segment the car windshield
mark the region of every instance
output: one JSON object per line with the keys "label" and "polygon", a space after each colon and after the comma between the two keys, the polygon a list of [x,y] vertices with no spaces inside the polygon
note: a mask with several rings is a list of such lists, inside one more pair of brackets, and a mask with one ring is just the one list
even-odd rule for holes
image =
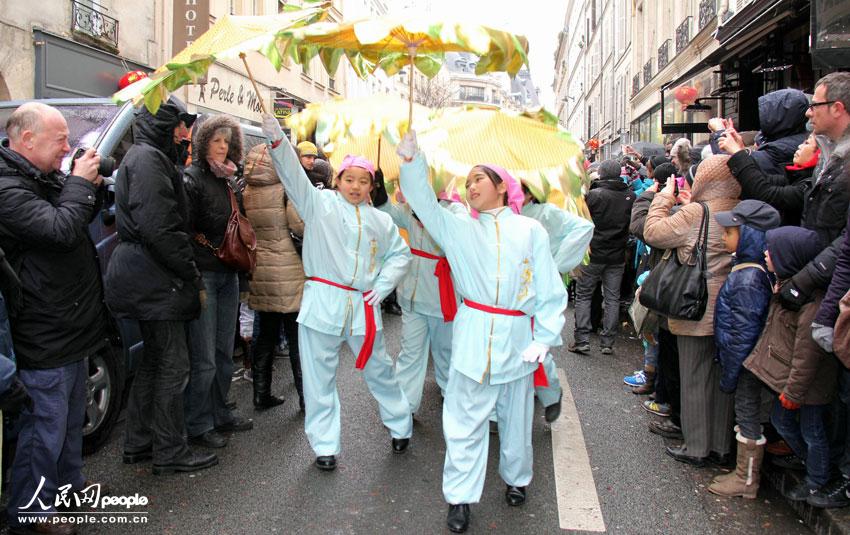
{"label": "car windshield", "polygon": [[[72,152],[63,162],[63,169],[67,169],[69,165],[69,159],[76,147],[91,147],[109,122],[118,112],[120,108],[112,103],[92,103],[90,104],[71,104],[55,105],[65,118],[69,128],[69,144],[72,148]],[[5,126],[8,118],[15,108],[0,108],[0,137],[5,137]]]}

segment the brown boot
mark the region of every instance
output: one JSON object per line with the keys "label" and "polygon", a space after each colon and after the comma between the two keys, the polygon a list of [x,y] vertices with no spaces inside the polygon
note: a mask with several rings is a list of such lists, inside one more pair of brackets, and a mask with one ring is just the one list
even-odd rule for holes
{"label": "brown boot", "polygon": [[766,440],[763,436],[758,440],[745,439],[739,432],[736,436],[737,442],[737,464],[734,471],[716,477],[708,488],[709,491],[715,494],[728,497],[739,496],[749,499],[755,499],[758,491],[760,478],[760,469],[764,454]]}

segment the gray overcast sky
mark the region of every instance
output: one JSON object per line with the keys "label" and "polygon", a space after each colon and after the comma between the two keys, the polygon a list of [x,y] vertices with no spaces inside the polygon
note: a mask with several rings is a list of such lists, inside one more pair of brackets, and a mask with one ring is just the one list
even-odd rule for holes
{"label": "gray overcast sky", "polygon": [[[529,43],[529,54],[530,72],[535,85],[540,91],[541,103],[549,109],[553,111],[553,93],[551,88],[554,72],[554,54],[557,47],[558,32],[563,28],[567,2],[563,0],[419,0],[409,3],[421,5],[430,3],[432,16],[438,17],[442,13],[454,20],[461,20],[495,27],[527,36]],[[394,0],[387,0],[388,6],[392,11]]]}

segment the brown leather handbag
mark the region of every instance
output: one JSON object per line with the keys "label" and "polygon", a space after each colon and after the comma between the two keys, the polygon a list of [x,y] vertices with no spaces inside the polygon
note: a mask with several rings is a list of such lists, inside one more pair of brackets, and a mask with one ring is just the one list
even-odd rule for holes
{"label": "brown leather handbag", "polygon": [[202,245],[211,249],[220,261],[231,268],[248,273],[252,273],[256,265],[256,235],[249,220],[240,213],[234,191],[228,180],[228,192],[232,210],[221,244],[216,248],[210,243],[202,233],[196,234],[196,240]]}

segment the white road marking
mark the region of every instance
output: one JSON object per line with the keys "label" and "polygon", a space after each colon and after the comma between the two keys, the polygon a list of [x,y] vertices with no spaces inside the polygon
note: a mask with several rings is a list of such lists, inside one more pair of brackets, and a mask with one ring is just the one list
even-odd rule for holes
{"label": "white road marking", "polygon": [[553,457],[560,528],[566,530],[577,530],[599,532],[606,532],[604,522],[579,417],[566,375],[562,369],[557,368],[563,392],[561,416],[551,426]]}

